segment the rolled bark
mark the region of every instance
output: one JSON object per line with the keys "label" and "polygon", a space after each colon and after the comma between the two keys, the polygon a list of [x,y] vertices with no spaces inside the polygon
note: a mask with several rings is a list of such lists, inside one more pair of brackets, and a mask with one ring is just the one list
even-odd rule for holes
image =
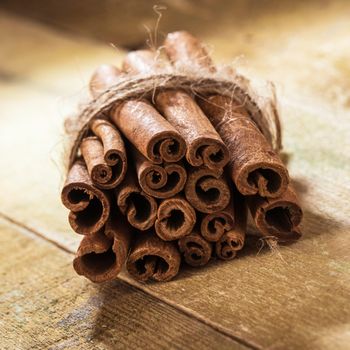
{"label": "rolled bark", "polygon": [[211,257],[212,253],[212,245],[209,241],[208,243],[196,230],[189,235],[182,237],[178,242],[179,247],[180,251],[183,255],[185,262],[190,265],[195,267],[199,266],[203,266],[207,264]]}
{"label": "rolled bark", "polygon": [[[196,103],[189,94],[182,91],[166,91],[159,93],[156,97],[156,104],[158,109],[160,109],[164,116],[180,133],[184,137],[187,147],[186,158],[189,163],[194,166],[204,165],[213,169],[221,169],[227,164],[229,155],[225,146],[220,137]],[[124,62],[124,66],[127,71],[138,73],[158,73],[167,69],[166,62],[159,60],[156,52],[141,50],[128,54]]]}
{"label": "rolled bark", "polygon": [[131,276],[137,280],[143,282],[152,279],[156,281],[168,281],[177,275],[180,267],[181,257],[176,245],[174,242],[167,242],[163,241],[153,233],[148,233],[143,235],[139,235],[132,248],[129,257],[128,256],[126,267]]}
{"label": "rolled bark", "polygon": [[[159,164],[163,162],[176,162],[182,159],[186,152],[186,145],[184,139],[174,127],[162,117],[154,107],[145,99],[138,99],[136,100],[128,100],[117,104],[111,112],[110,118],[127,139],[147,158],[154,163]],[[122,76],[120,71],[112,66],[108,70],[104,66],[94,72],[90,85],[92,91],[92,95],[96,94],[93,90],[96,85],[100,89],[107,90],[111,83],[120,81]]]}
{"label": "rolled bark", "polygon": [[223,235],[225,233],[233,228],[234,224],[234,207],[232,199],[228,206],[223,210],[219,212],[208,214],[202,216],[200,230],[201,234],[207,241],[211,242],[215,242],[219,240]]}
{"label": "rolled bark", "polygon": [[70,224],[74,231],[80,234],[90,234],[99,231],[105,224],[109,216],[110,210],[110,201],[108,195],[94,186],[90,178],[84,162],[81,160],[77,160],[73,165],[69,172],[64,186],[61,193],[61,198],[62,202],[70,211],[68,219]]}
{"label": "rolled bark", "polygon": [[215,171],[204,167],[194,168],[189,170],[187,182],[185,186],[185,194],[186,198],[193,207],[199,211],[205,213],[213,213],[218,212],[226,208],[230,201],[231,194],[226,180],[221,173]]}
{"label": "rolled bark", "polygon": [[258,194],[263,197],[279,197],[282,193],[286,191],[289,181],[289,176],[288,171],[277,154],[272,148],[257,127],[250,118],[245,108],[230,97],[224,96],[214,95],[198,102],[224,141],[229,151],[230,158],[229,167],[230,175],[236,186],[241,193],[245,195],[253,195]]}
{"label": "rolled bark", "polygon": [[81,242],[73,262],[73,267],[78,274],[86,277],[92,281],[99,283],[116,279],[126,261],[130,246],[132,235],[131,228],[122,216],[118,215],[117,217],[110,217],[106,224],[105,228],[96,233],[84,236]]}
{"label": "rolled bark", "polygon": [[112,86],[119,82],[123,72],[113,65],[105,64],[99,66],[94,72],[90,80],[89,86],[91,95],[95,98],[97,97],[111,86]]}
{"label": "rolled bark", "polygon": [[181,194],[176,196],[162,201],[158,208],[157,217],[155,224],[155,229],[156,233],[162,240],[169,241],[178,239],[187,235],[191,233],[193,229],[196,222],[196,212]]}
{"label": "rolled bark", "polygon": [[204,165],[211,169],[221,169],[229,162],[229,156],[227,148],[216,131],[202,111],[190,95],[182,91],[162,91],[156,97],[156,106],[164,116],[181,134],[184,138],[187,146],[186,159],[193,166],[199,166]]}
{"label": "rolled bark", "polygon": [[300,238],[302,234],[299,227],[303,214],[295,193],[290,184],[285,192],[279,198],[262,198],[258,196],[248,197],[248,206],[258,229],[263,236],[272,236],[277,237],[280,242],[286,242],[296,240]]}
{"label": "rolled bark", "polygon": [[83,139],[80,146],[81,153],[85,161],[91,179],[95,186],[102,189],[112,189],[121,183],[125,176],[127,168],[127,158],[123,142],[120,134],[111,124],[104,120],[99,119],[93,121],[91,127],[94,132],[97,136],[90,136]]}
{"label": "rolled bark", "polygon": [[136,150],[131,153],[133,153],[138,180],[140,185],[144,192],[151,196],[163,199],[172,197],[184,189],[187,178],[187,174],[184,166],[180,163],[165,163],[161,165],[152,163]]}
{"label": "rolled bark", "polygon": [[191,70],[191,71],[196,70],[208,72],[212,73],[216,71],[215,67],[206,49],[200,41],[189,33],[185,31],[179,31],[168,34],[164,43],[165,50],[170,60],[176,67],[180,69]]}
{"label": "rolled bark", "polygon": [[217,257],[224,260],[230,260],[236,257],[238,251],[242,249],[244,244],[247,227],[247,207],[246,203],[245,198],[235,191],[234,192],[233,196],[234,198],[234,226],[229,230],[222,235],[215,245],[215,252]]}
{"label": "rolled bark", "polygon": [[128,222],[134,227],[142,231],[147,230],[152,227],[155,221],[157,213],[157,204],[154,198],[146,194],[140,187],[137,181],[134,169],[127,171],[125,179],[123,182],[115,191],[118,206],[123,215],[126,215]]}

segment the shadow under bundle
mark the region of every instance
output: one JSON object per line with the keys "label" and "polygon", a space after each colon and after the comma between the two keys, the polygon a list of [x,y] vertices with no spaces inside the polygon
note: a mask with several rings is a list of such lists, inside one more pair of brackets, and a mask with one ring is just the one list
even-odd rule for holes
{"label": "shadow under bundle", "polygon": [[[168,33],[161,51],[139,50],[126,55],[121,69],[111,65],[104,65],[98,68],[91,78],[90,87],[93,100],[117,90],[121,82],[130,81],[140,76],[149,77],[149,82],[155,82],[153,92],[119,100],[88,121],[86,129],[80,141],[62,191],[62,202],[70,210],[69,223],[75,232],[84,235],[73,263],[76,272],[97,283],[115,279],[124,265],[129,274],[138,281],[168,281],[177,275],[182,261],[192,266],[203,266],[214,256],[224,260],[233,259],[244,244],[247,227],[248,209],[261,236],[272,236],[283,242],[293,241],[302,236],[299,227],[302,217],[302,211],[291,185],[287,169],[245,103],[236,98],[234,83],[232,89],[206,89],[206,78],[201,81],[202,93],[197,93],[192,84],[176,86],[176,79],[172,79],[171,87],[156,83],[160,76],[174,76],[178,72],[216,77],[217,70],[204,47],[196,38],[185,32]],[[231,72],[225,78],[229,81]]]}

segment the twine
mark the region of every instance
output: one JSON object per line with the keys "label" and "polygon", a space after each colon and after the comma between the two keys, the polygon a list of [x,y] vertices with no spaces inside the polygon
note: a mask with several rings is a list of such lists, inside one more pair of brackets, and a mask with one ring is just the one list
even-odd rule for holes
{"label": "twine", "polygon": [[157,92],[169,89],[173,89],[182,90],[205,99],[207,95],[218,94],[231,97],[244,106],[248,112],[251,119],[266,138],[275,151],[280,151],[282,147],[281,140],[281,131],[280,122],[276,107],[275,95],[264,98],[254,92],[248,79],[238,75],[232,77],[218,73],[209,74],[201,72],[193,73],[173,72],[168,73],[140,75],[129,77],[127,76],[114,85],[107,89],[96,98],[83,107],[80,112],[65,121],[66,132],[68,137],[66,145],[65,160],[66,169],[69,170],[77,158],[80,144],[82,140],[88,133],[90,122],[97,118],[108,118],[109,113],[116,104],[128,99],[139,99],[143,98],[152,99]]}

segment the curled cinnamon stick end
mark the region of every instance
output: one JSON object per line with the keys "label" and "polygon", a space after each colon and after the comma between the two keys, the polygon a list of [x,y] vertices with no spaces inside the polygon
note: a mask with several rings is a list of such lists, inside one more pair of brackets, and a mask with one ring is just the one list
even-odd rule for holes
{"label": "curled cinnamon stick end", "polygon": [[180,134],[169,122],[164,119],[152,105],[145,100],[129,100],[120,104],[116,109],[111,116],[112,121],[115,123],[125,136],[135,147],[140,152],[148,159],[154,163],[159,164],[163,162],[176,162],[182,159],[186,151],[186,145],[184,139]]}
{"label": "curled cinnamon stick end", "polygon": [[129,255],[126,266],[128,272],[137,280],[143,282],[152,279],[156,281],[169,281],[177,275],[180,267],[181,257],[176,245],[174,242],[167,242],[163,241],[153,233],[147,233],[138,237]]}
{"label": "curled cinnamon stick end", "polygon": [[182,91],[165,91],[159,93],[156,98],[156,105],[166,118],[181,134],[184,138],[187,146],[186,159],[193,166],[199,166],[204,165],[211,169],[221,169],[229,162],[229,156],[227,148],[216,131],[202,111],[190,95]]}
{"label": "curled cinnamon stick end", "polygon": [[91,181],[85,165],[83,161],[77,160],[73,165],[69,172],[64,186],[62,190],[61,197],[62,203],[71,211],[69,214],[69,222],[74,231],[80,234],[88,234],[97,232],[104,226],[108,218],[110,211],[110,202],[107,194],[96,188]]}
{"label": "curled cinnamon stick end", "polygon": [[289,181],[289,176],[288,171],[276,153],[249,117],[244,107],[240,105],[230,97],[215,95],[209,97],[204,100],[198,101],[201,107],[222,138],[229,150],[230,158],[229,168],[232,179],[240,192],[244,195],[253,195],[258,194],[263,197],[279,197],[287,188]]}
{"label": "curled cinnamon stick end", "polygon": [[192,207],[186,200],[183,196],[179,195],[178,196],[162,201],[159,206],[157,214],[157,218],[155,222],[155,230],[158,236],[165,241],[169,241],[178,239],[191,233],[193,229],[196,222],[196,215],[195,211]]}
{"label": "curled cinnamon stick end", "polygon": [[212,73],[216,71],[215,67],[206,49],[200,41],[195,37],[185,31],[179,31],[168,34],[164,43],[165,50],[170,60],[175,66],[179,68],[203,70],[208,71]]}
{"label": "curled cinnamon stick end", "polygon": [[[125,176],[126,170],[126,156],[125,152],[112,148],[105,147],[99,138],[95,136],[90,136],[83,139],[80,146],[81,153],[86,163],[89,174],[94,185],[102,189],[111,189],[117,186],[122,181]],[[102,125],[103,121],[95,121],[98,123],[97,130],[101,132],[102,128],[105,130],[110,127],[106,124]]]}
{"label": "curled cinnamon stick end", "polygon": [[127,157],[124,142],[121,135],[118,131],[112,124],[105,120],[101,119],[94,119],[91,124],[91,129],[96,136],[102,141],[103,147],[104,162],[110,167],[111,167],[112,175],[110,182],[104,184],[104,188],[110,189],[116,187],[124,179],[127,169]]}
{"label": "curled cinnamon stick end", "polygon": [[139,183],[144,192],[154,197],[163,199],[172,197],[184,189],[187,178],[187,174],[184,166],[178,163],[165,163],[161,165],[154,164],[141,155],[138,151],[134,150],[133,153],[134,159],[136,166],[136,170]]}
{"label": "curled cinnamon stick end", "polygon": [[117,83],[122,73],[118,68],[112,65],[105,64],[98,67],[93,74],[90,80],[89,86],[91,95],[95,98],[106,90],[111,86]]}
{"label": "curled cinnamon stick end", "polygon": [[119,216],[114,218],[110,218],[107,222],[105,229],[93,234],[86,235],[81,242],[73,262],[73,266],[77,273],[86,277],[93,282],[99,283],[116,279],[126,261],[129,250],[132,233],[129,226],[126,224],[125,219]]}
{"label": "curled cinnamon stick end", "polygon": [[199,211],[205,213],[213,213],[218,212],[226,208],[230,201],[231,194],[227,183],[224,177],[219,173],[204,167],[199,168],[193,168],[189,170],[187,182],[185,186],[185,194],[186,198],[193,207]]}
{"label": "curled cinnamon stick end", "polygon": [[248,198],[248,205],[256,225],[258,229],[263,236],[272,236],[277,237],[280,242],[286,242],[296,240],[300,238],[302,234],[298,226],[300,225],[303,214],[294,190],[293,190],[289,184],[287,191],[278,198],[263,198],[256,196]]}
{"label": "curled cinnamon stick end", "polygon": [[218,258],[225,260],[230,260],[234,258],[239,250],[243,248],[247,226],[247,206],[244,197],[235,191],[234,194],[234,225],[229,231],[225,232],[215,244],[215,252]]}
{"label": "curled cinnamon stick end", "polygon": [[214,242],[218,241],[222,237],[225,232],[229,231],[233,228],[234,224],[234,208],[232,200],[227,207],[223,210],[219,212],[204,215],[201,221],[200,231],[202,235],[207,241]]}
{"label": "curled cinnamon stick end", "polygon": [[157,204],[154,198],[146,194],[140,187],[135,176],[134,171],[128,171],[124,181],[115,191],[118,206],[123,215],[126,215],[128,222],[134,227],[142,231],[146,230],[152,227],[155,221],[157,213]]}
{"label": "curled cinnamon stick end", "polygon": [[197,232],[192,232],[191,234],[181,238],[178,242],[181,254],[182,252],[186,263],[194,267],[201,266],[207,264],[211,257],[212,253],[212,244],[208,242]]}

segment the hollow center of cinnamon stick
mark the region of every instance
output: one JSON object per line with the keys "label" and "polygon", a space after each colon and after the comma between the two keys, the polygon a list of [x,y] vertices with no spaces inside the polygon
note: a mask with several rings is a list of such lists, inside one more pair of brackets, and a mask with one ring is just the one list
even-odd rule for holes
{"label": "hollow center of cinnamon stick", "polygon": [[94,225],[100,218],[102,216],[103,208],[101,201],[99,200],[95,197],[93,197],[90,201],[88,205],[84,210],[77,212],[76,213],[76,222],[78,226],[83,227],[89,227]]}
{"label": "hollow center of cinnamon stick", "polygon": [[160,173],[156,171],[155,170],[152,174],[152,183],[157,184],[159,183],[162,177]]}
{"label": "hollow center of cinnamon stick", "polygon": [[166,226],[168,230],[176,231],[177,230],[183,225],[185,218],[184,213],[180,210],[176,209],[172,209],[170,213],[168,218],[166,218]]}
{"label": "hollow center of cinnamon stick", "polygon": [[137,221],[142,222],[146,220],[150,217],[151,213],[151,205],[147,199],[145,197],[138,193],[131,193],[128,198],[127,201],[127,205],[133,205],[135,209],[136,215],[135,213],[134,219]]}
{"label": "hollow center of cinnamon stick", "polygon": [[209,232],[209,233],[214,234],[217,232],[216,225],[221,224],[223,227],[226,223],[226,220],[224,218],[218,217],[208,222],[207,228]]}
{"label": "hollow center of cinnamon stick", "polygon": [[285,232],[289,232],[292,230],[293,226],[291,219],[291,215],[289,210],[286,206],[286,208],[281,207],[277,207],[267,211],[265,216],[267,224],[271,226],[272,226],[278,230],[278,231]]}
{"label": "hollow center of cinnamon stick", "polygon": [[80,189],[73,189],[68,192],[68,201],[73,204],[76,204],[80,202],[88,202],[89,200],[89,194],[84,191],[86,190]]}
{"label": "hollow center of cinnamon stick", "polygon": [[221,162],[223,160],[224,156],[223,152],[220,149],[219,151],[210,155],[209,157],[212,162],[217,163]]}
{"label": "hollow center of cinnamon stick", "polygon": [[81,257],[82,264],[84,265],[84,268],[94,274],[101,274],[107,271],[113,267],[116,262],[116,258],[115,254],[112,249],[112,244],[111,247],[106,251],[102,253],[97,253],[93,252],[85,255]]}
{"label": "hollow center of cinnamon stick", "polygon": [[274,171],[270,169],[263,169],[259,168],[251,172],[248,176],[248,183],[252,186],[254,186],[264,193],[266,190],[266,188],[269,193],[273,193],[277,191],[278,191],[281,185],[281,178],[279,174],[278,174]]}
{"label": "hollow center of cinnamon stick", "polygon": [[[199,199],[207,203],[214,202],[218,200],[220,196],[220,191],[216,188],[211,188],[205,191],[200,187],[202,186],[196,186],[196,192],[198,196]],[[202,180],[205,180],[205,177],[203,177]]]}
{"label": "hollow center of cinnamon stick", "polygon": [[169,264],[162,257],[155,255],[146,255],[136,261],[135,264],[137,271],[140,275],[142,275],[146,273],[150,270],[154,273],[152,274],[159,273],[161,274],[166,272],[169,268]]}

